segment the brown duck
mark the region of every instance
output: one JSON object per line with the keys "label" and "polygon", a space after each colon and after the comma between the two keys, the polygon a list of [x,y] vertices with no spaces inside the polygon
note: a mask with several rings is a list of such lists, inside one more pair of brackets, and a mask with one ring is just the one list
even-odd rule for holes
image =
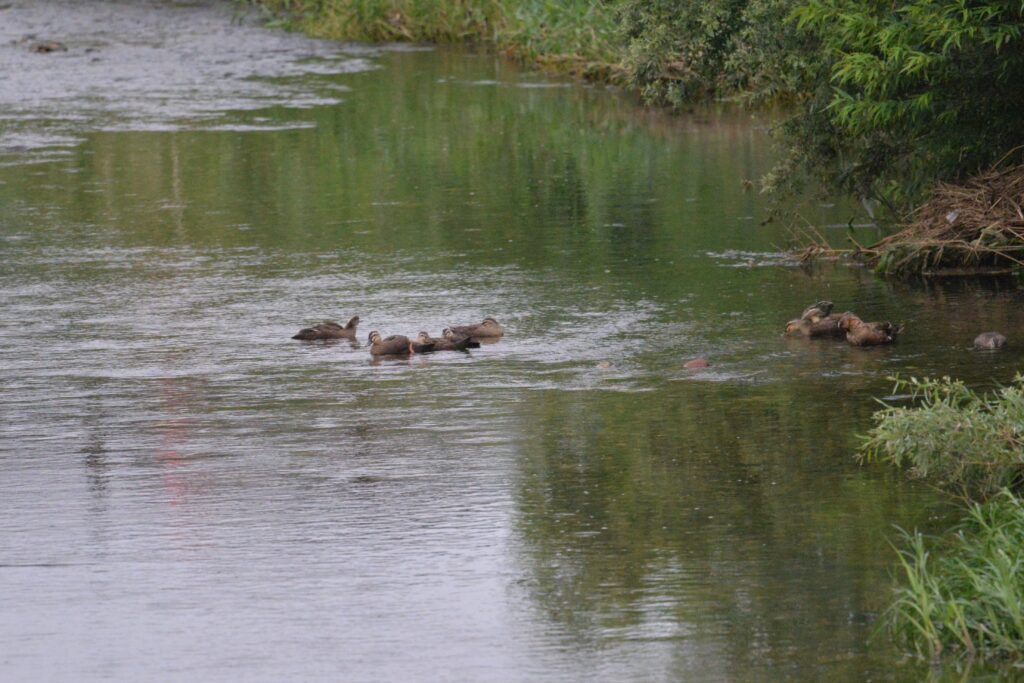
{"label": "brown duck", "polygon": [[800,317],[800,320],[806,320],[812,323],[816,323],[830,315],[834,305],[831,301],[823,300],[813,304],[804,310]]}
{"label": "brown duck", "polygon": [[423,333],[421,332],[419,336],[410,342],[411,348],[414,353],[428,353],[437,350],[435,340],[427,336],[427,339],[423,339]]}
{"label": "brown duck", "polygon": [[386,338],[382,338],[378,331],[372,331],[369,335],[368,339],[370,346],[370,353],[374,356],[406,356],[413,352],[413,347],[411,342],[406,336],[400,335],[393,335]]}
{"label": "brown duck", "polygon": [[849,343],[855,346],[870,346],[891,344],[903,329],[903,325],[896,325],[890,322],[865,322],[853,313],[845,313],[840,317],[839,325],[846,333],[846,338]]}
{"label": "brown duck", "polygon": [[358,324],[361,319],[357,316],[353,316],[344,327],[335,321],[325,321],[312,327],[302,329],[291,339],[307,340],[330,339],[337,339],[341,338],[350,339],[355,339]]}
{"label": "brown duck", "polygon": [[447,340],[457,345],[463,345],[463,348],[480,348],[480,342],[468,337],[458,335],[450,328],[445,328],[442,333],[442,336]]}
{"label": "brown duck", "polygon": [[785,334],[789,336],[802,336],[810,338],[832,337],[841,338],[848,334],[838,325],[843,314],[828,314],[815,321],[804,318],[789,321],[786,326]]}
{"label": "brown duck", "polygon": [[[431,345],[433,351],[455,350],[462,351],[469,347],[472,340],[468,337],[454,339],[442,338],[433,338],[425,331],[421,331],[417,337],[416,342],[422,345]],[[478,346],[478,342],[472,342]]]}
{"label": "brown duck", "polygon": [[471,337],[476,339],[485,338],[499,338],[503,336],[504,331],[502,326],[492,317],[487,317],[479,324],[464,326],[454,326],[450,328],[455,335]]}

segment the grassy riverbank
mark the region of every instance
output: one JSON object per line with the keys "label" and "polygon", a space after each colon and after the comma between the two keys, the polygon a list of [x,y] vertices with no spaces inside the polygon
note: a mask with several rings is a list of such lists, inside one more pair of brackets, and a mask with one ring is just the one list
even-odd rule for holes
{"label": "grassy riverbank", "polygon": [[[982,0],[966,9],[959,0],[902,0],[888,4],[867,4],[852,0],[710,0],[704,3],[680,3],[672,0],[257,0],[247,0],[273,13],[281,23],[319,37],[367,41],[417,41],[472,44],[495,49],[519,62],[629,87],[649,103],[679,108],[706,98],[731,98],[750,103],[784,100],[792,103],[792,116],[781,126],[782,162],[764,178],[764,189],[798,186],[806,176],[844,193],[877,201],[883,220],[906,224],[916,208],[944,182],[958,184],[988,171],[998,162],[1021,163],[1024,138],[1024,90],[1016,86],[1024,79],[1024,5]],[[910,242],[897,240],[874,245],[872,257],[883,273],[923,272],[954,252],[932,243],[908,260],[902,257],[921,240],[913,233]],[[982,250],[961,251],[955,260],[968,267],[992,261],[986,240]],[[1024,232],[1010,231],[1011,248],[1024,247]]]}
{"label": "grassy riverbank", "polygon": [[539,0],[413,0],[258,0],[257,4],[281,15],[290,26],[317,37],[374,42],[400,41],[474,44],[496,49],[520,62],[565,72],[588,79],[611,82],[623,82],[623,74],[616,42],[616,15],[613,5],[582,0],[543,1]]}
{"label": "grassy riverbank", "polygon": [[891,407],[878,412],[861,455],[866,460],[879,460],[905,468],[913,476],[926,479],[968,501],[963,521],[941,538],[927,538],[918,533],[905,534],[900,554],[903,577],[885,621],[891,635],[920,656],[932,659],[945,655],[1018,660],[1024,658],[1024,530],[1024,502],[1019,496],[1024,479],[1024,378],[1018,377],[1014,383],[989,396],[979,395],[957,380],[899,381],[896,391],[910,391],[920,402],[914,407]]}

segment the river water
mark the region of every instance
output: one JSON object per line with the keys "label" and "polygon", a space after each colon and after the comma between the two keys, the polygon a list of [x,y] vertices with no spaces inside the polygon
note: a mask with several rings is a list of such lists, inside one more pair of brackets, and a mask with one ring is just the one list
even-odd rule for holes
{"label": "river water", "polygon": [[[678,680],[917,680],[924,674],[881,638],[870,642],[895,572],[894,525],[940,530],[948,521],[943,497],[884,468],[858,466],[852,456],[894,374],[957,375],[981,385],[1011,379],[1024,346],[989,354],[969,350],[973,335],[991,328],[1024,339],[1019,290],[1004,282],[893,284],[848,267],[801,268],[781,252],[788,234],[779,223],[762,224],[770,205],[742,183],[768,170],[774,159],[766,118],[714,108],[674,118],[638,109],[626,96],[524,72],[492,57],[442,50],[336,45],[260,28],[235,16],[231,4],[21,2],[0,12],[0,111],[0,678],[7,680],[483,681]],[[302,325],[359,314],[361,345],[370,330],[411,335],[495,316],[508,330],[502,342],[471,351],[373,362],[364,346],[290,340]],[[869,318],[903,320],[908,331],[893,348],[866,350],[781,337],[782,324],[821,297]],[[811,200],[801,209],[806,219],[839,243],[847,223],[865,221],[845,204]],[[31,53],[33,39],[65,42],[67,52]],[[711,367],[687,371],[683,363],[700,355]]]}

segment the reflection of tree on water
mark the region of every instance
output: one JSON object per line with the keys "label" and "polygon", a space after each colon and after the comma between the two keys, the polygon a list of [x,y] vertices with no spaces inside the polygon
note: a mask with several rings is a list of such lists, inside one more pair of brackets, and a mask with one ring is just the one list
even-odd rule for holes
{"label": "reflection of tree on water", "polygon": [[538,394],[524,414],[534,436],[523,448],[519,525],[531,596],[538,609],[575,639],[603,646],[626,640],[678,642],[675,666],[692,669],[695,657],[708,657],[740,676],[748,667],[797,665],[793,658],[827,658],[864,650],[874,612],[883,606],[892,556],[884,538],[893,523],[912,524],[923,519],[922,490],[898,491],[873,483],[852,461],[851,424],[865,424],[874,406],[869,402],[837,410],[831,400],[834,387],[720,387],[680,383],[654,393]]}

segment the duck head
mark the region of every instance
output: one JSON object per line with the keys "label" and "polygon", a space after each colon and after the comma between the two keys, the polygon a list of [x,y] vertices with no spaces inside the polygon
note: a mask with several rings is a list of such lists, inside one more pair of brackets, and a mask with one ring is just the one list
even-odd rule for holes
{"label": "duck head", "polygon": [[370,345],[371,345],[381,342],[381,337],[378,331],[371,331],[368,336],[368,341]]}
{"label": "duck head", "polygon": [[786,323],[785,332],[786,335],[795,335],[803,332],[804,326],[806,321],[802,319],[794,319]]}

